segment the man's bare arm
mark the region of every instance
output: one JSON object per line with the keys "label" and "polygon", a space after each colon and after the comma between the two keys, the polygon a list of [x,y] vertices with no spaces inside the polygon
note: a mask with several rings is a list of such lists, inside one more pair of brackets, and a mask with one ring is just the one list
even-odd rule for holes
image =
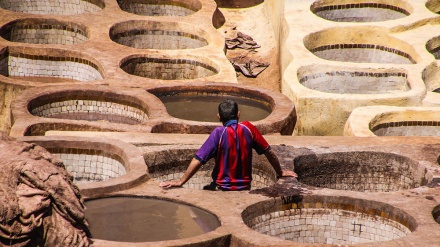
{"label": "man's bare arm", "polygon": [[294,171],[286,170],[282,170],[278,157],[272,149],[267,150],[264,154],[277,173],[278,177],[297,177],[297,175]]}
{"label": "man's bare arm", "polygon": [[180,180],[174,180],[170,181],[162,182],[159,186],[166,188],[175,187],[180,187],[184,185],[200,168],[202,164],[200,161],[194,158],[193,158],[184,174]]}

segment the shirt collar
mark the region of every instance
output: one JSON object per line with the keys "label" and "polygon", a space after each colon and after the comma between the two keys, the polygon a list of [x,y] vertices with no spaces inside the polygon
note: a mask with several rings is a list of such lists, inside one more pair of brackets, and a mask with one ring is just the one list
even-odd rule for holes
{"label": "shirt collar", "polygon": [[224,126],[227,127],[233,124],[237,124],[238,122],[238,120],[232,119],[234,120],[230,120],[225,123]]}

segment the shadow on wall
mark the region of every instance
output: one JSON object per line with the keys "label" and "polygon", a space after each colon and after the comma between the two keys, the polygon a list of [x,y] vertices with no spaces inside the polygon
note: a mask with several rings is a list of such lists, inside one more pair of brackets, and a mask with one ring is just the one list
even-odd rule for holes
{"label": "shadow on wall", "polygon": [[244,8],[251,7],[255,6],[264,2],[264,0],[215,0],[215,1],[220,8]]}

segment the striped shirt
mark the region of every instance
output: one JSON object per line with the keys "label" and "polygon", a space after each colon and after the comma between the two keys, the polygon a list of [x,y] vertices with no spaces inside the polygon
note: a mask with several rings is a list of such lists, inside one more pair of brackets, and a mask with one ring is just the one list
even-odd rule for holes
{"label": "striped shirt", "polygon": [[210,135],[203,145],[196,153],[195,158],[204,164],[210,159],[215,157],[216,163],[212,174],[212,178],[220,189],[225,190],[241,190],[250,189],[250,185],[252,180],[252,148],[260,155],[270,149],[270,146],[255,126],[248,122],[237,123],[237,120],[230,120],[221,127],[217,127]]}

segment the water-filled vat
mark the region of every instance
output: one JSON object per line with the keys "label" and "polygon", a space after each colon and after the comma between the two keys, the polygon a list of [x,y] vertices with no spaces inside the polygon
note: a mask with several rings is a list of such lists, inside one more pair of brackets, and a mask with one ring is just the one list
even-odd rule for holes
{"label": "water-filled vat", "polygon": [[419,164],[415,161],[403,156],[390,153],[386,153],[366,151],[358,151],[356,152],[342,152],[299,156],[294,159],[295,170],[298,175],[298,181],[310,185],[318,187],[340,190],[348,190],[366,192],[385,192],[409,189],[415,188],[426,184],[425,175],[426,171],[424,167]]}
{"label": "water-filled vat", "polygon": [[159,96],[159,99],[165,104],[167,111],[171,116],[182,119],[205,122],[219,122],[217,116],[219,103],[226,99],[232,99],[236,101],[239,107],[240,115],[240,120],[255,121],[261,120],[267,117],[271,112],[270,106],[265,102],[254,99],[229,95],[209,95],[201,93],[201,95],[193,94],[179,94],[175,95]]}
{"label": "water-filled vat", "polygon": [[252,229],[263,234],[295,242],[346,245],[387,241],[402,238],[414,231],[417,225],[416,220],[403,211],[384,203],[343,197],[311,196],[298,197],[282,197],[276,200],[269,200],[252,205],[245,209],[242,214],[243,222]]}
{"label": "water-filled vat", "polygon": [[191,206],[179,203],[157,199],[137,197],[110,197],[91,200],[85,202],[86,208],[85,214],[93,238],[106,240],[126,242],[147,242],[179,239],[197,236],[214,230],[221,225],[216,216],[204,210]]}

